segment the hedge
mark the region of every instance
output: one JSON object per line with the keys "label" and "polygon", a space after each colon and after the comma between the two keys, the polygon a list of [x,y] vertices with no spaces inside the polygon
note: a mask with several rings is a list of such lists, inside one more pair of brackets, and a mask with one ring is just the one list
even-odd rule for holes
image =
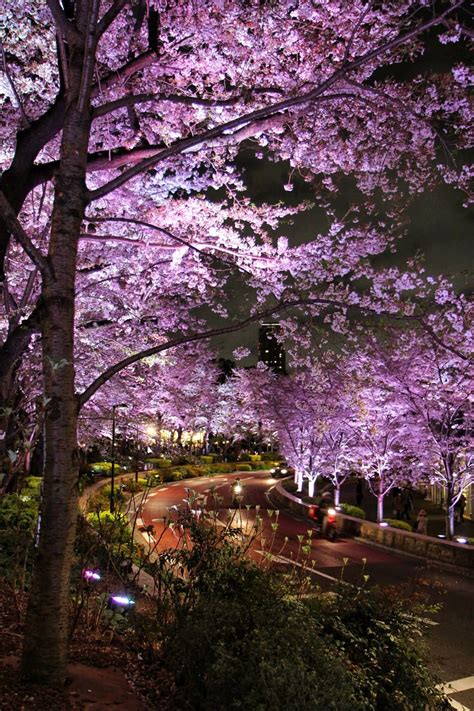
{"label": "hedge", "polygon": [[412,526],[408,523],[407,522],[396,519],[384,519],[383,523],[388,523],[390,527],[411,532],[412,530]]}
{"label": "hedge", "polygon": [[244,472],[248,472],[252,471],[252,466],[249,464],[245,464],[237,463],[234,470]]}
{"label": "hedge", "polygon": [[147,458],[145,461],[146,464],[153,464],[153,466],[159,469],[167,468],[171,466],[172,465],[172,461],[168,459],[162,457],[160,458]]}
{"label": "hedge", "polygon": [[342,513],[352,517],[361,519],[365,519],[366,517],[365,511],[360,508],[356,506],[345,503],[340,504],[340,506]]}

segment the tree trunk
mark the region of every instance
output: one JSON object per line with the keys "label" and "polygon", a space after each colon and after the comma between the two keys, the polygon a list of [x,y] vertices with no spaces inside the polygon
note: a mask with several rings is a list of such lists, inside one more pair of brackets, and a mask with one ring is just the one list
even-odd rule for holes
{"label": "tree trunk", "polygon": [[[79,42],[72,47],[69,62],[71,83],[61,145],[60,165],[56,183],[48,259],[52,270],[52,277],[43,276],[41,329],[42,333],[44,394],[48,401],[44,423],[45,469],[41,507],[41,527],[25,626],[25,637],[21,670],[28,679],[54,686],[64,686],[66,677],[70,572],[73,554],[78,506],[77,400],[74,389],[74,297],[78,239],[86,203],[85,173],[90,126],[89,100],[86,96],[86,109],[80,114],[77,103],[81,82],[84,42]],[[85,2],[78,11],[85,15]]]}
{"label": "tree trunk", "polygon": [[383,520],[384,508],[384,496],[379,494],[378,496],[377,494],[377,522],[379,523]]}
{"label": "tree trunk", "polygon": [[298,492],[302,492],[303,488],[303,474],[299,472],[295,472],[295,481],[297,484],[297,490]]}
{"label": "tree trunk", "polygon": [[308,480],[308,496],[310,497],[314,497],[316,479],[311,478],[309,479]]}
{"label": "tree trunk", "polygon": [[335,506],[339,506],[340,502],[340,484],[338,483],[336,483],[334,489],[334,494]]}

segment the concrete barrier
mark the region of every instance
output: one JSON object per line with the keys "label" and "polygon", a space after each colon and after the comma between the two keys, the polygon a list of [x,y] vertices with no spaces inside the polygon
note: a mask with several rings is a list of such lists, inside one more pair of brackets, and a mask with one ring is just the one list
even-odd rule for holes
{"label": "concrete barrier", "polygon": [[[456,566],[474,574],[474,546],[464,544],[453,541],[447,541],[423,535],[386,526],[383,527],[376,523],[339,513],[337,517],[337,526],[340,533],[359,537],[370,542],[423,558],[429,559],[438,563]],[[310,505],[303,502],[297,497],[291,494],[284,489],[282,482],[278,482],[271,491],[271,499],[282,508],[286,508],[306,518],[310,518],[309,513]]]}

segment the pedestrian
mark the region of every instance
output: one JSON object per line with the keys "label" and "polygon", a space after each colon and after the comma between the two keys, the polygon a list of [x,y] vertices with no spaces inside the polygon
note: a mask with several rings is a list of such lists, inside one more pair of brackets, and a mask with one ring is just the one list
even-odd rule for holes
{"label": "pedestrian", "polygon": [[411,514],[413,510],[413,504],[410,489],[406,486],[401,495],[402,509],[400,518],[409,521],[411,520]]}
{"label": "pedestrian", "polygon": [[357,477],[356,488],[356,504],[359,508],[361,506],[363,498],[363,480],[359,477],[358,479]]}
{"label": "pedestrian", "polygon": [[399,492],[394,496],[393,503],[393,514],[397,519],[401,519],[402,505],[402,496],[400,492]]}
{"label": "pedestrian", "polygon": [[461,523],[464,522],[464,513],[466,505],[466,498],[464,494],[462,493],[459,499],[458,504],[459,515],[459,519]]}
{"label": "pedestrian", "polygon": [[420,509],[418,513],[416,521],[414,527],[414,531],[419,534],[423,535],[427,535],[427,521],[428,519],[426,511],[424,509]]}

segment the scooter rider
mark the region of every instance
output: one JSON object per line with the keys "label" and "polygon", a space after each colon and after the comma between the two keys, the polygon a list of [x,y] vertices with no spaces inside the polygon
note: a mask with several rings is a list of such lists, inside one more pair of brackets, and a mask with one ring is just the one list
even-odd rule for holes
{"label": "scooter rider", "polygon": [[322,494],[317,510],[317,522],[320,529],[322,533],[325,533],[327,520],[328,509],[333,508],[335,505],[332,496],[330,492],[327,491]]}
{"label": "scooter rider", "polygon": [[232,502],[234,505],[240,503],[242,499],[242,482],[238,476],[234,481],[231,486],[232,490]]}

